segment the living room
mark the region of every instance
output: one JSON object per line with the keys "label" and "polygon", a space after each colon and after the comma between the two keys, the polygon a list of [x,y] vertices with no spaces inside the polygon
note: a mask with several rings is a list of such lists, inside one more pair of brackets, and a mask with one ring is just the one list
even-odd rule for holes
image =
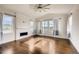
{"label": "living room", "polygon": [[[1,4],[0,7],[0,33],[1,31],[0,36],[0,47],[1,51],[0,52],[5,54],[6,53],[14,53],[11,51],[13,51],[18,54],[18,53],[23,54],[21,53],[26,53],[26,55],[28,51],[28,54],[36,53],[37,55],[37,53],[46,54],[52,54],[52,53],[60,54],[69,53],[67,54],[74,53],[72,54],[77,53],[79,52],[79,42],[78,38],[79,40],[78,34],[79,36],[79,31],[77,30],[79,30],[78,26],[79,22],[78,18],[79,20],[78,14],[79,16],[79,5],[77,4],[73,5],[75,4],[9,4],[11,5],[5,4]],[[27,42],[26,46],[24,43],[23,46],[21,46],[23,42],[24,42],[27,41],[26,44]],[[36,51],[35,48],[35,46],[41,47],[39,49],[38,47]],[[49,40],[51,39],[55,41],[53,41]],[[15,50],[17,50],[18,52],[15,51]],[[47,47],[45,46],[46,44],[47,46]],[[16,48],[13,47],[17,46],[16,47]],[[37,52],[32,52],[35,51]],[[43,52],[38,52],[41,51]],[[11,47],[10,45],[11,43]],[[34,45],[35,44],[37,45]],[[28,46],[30,47],[27,47]],[[42,48],[43,47],[45,48]],[[14,50],[13,49],[16,49]]]}

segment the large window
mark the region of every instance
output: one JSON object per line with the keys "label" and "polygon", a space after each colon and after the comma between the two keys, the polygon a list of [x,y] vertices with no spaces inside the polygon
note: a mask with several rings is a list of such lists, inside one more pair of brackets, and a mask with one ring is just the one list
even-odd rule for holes
{"label": "large window", "polygon": [[71,14],[68,20],[67,29],[68,38],[70,38],[72,25],[72,16]]}
{"label": "large window", "polygon": [[3,15],[3,20],[2,25],[3,33],[12,33],[13,31],[13,17],[8,15]]}
{"label": "large window", "polygon": [[54,25],[53,21],[51,20],[47,21],[42,21],[42,27],[46,27],[44,28],[49,27],[53,27]]}
{"label": "large window", "polygon": [[59,35],[58,26],[58,20],[54,19],[56,20],[52,19],[54,20],[51,19],[50,20],[46,20],[42,21],[40,25],[41,25],[42,28],[41,29],[42,34],[47,35]]}

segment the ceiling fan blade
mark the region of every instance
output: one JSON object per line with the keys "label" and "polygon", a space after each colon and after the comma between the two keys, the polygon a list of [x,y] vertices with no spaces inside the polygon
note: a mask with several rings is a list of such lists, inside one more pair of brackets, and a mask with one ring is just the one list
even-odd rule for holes
{"label": "ceiling fan blade", "polygon": [[43,8],[49,6],[51,4],[44,4],[44,6],[42,6]]}
{"label": "ceiling fan blade", "polygon": [[38,8],[40,8],[42,5],[43,4],[38,4]]}

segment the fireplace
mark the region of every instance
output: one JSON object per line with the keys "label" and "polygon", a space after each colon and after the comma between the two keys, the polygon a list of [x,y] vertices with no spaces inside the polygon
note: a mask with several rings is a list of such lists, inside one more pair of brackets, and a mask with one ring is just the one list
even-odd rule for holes
{"label": "fireplace", "polygon": [[28,32],[22,32],[21,31],[20,36],[23,36],[28,35]]}

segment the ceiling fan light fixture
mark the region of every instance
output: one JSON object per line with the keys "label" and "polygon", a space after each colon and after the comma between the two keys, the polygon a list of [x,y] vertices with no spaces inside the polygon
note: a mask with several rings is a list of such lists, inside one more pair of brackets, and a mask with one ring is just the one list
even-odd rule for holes
{"label": "ceiling fan light fixture", "polygon": [[45,11],[51,8],[45,8],[51,4],[36,4],[35,6],[37,7],[34,8],[36,12],[47,12]]}

